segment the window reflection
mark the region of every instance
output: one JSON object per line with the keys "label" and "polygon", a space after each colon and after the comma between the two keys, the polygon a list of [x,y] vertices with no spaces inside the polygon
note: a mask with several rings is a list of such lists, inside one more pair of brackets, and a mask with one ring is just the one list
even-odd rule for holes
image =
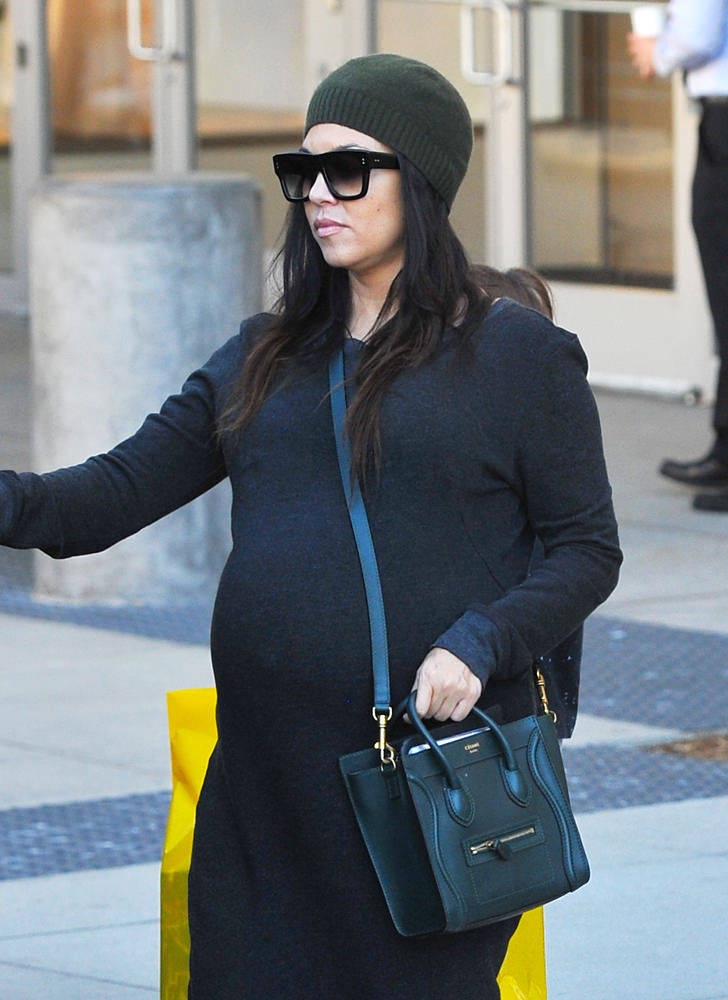
{"label": "window reflection", "polygon": [[[149,150],[151,121],[151,70],[148,64],[132,58],[127,49],[126,28],[126,0],[47,0],[47,17],[53,137],[53,170],[115,168],[119,166],[136,166],[148,163],[146,155],[139,159],[138,152]],[[142,22],[145,33],[152,33],[152,0],[142,2]],[[112,153],[133,154],[127,157],[108,155]]]}
{"label": "window reflection", "polygon": [[530,37],[531,263],[553,279],[662,287],[673,286],[672,207],[672,136],[670,82],[657,80],[646,84],[638,79],[625,54],[625,37],[629,29],[629,16],[545,11],[533,11]]}

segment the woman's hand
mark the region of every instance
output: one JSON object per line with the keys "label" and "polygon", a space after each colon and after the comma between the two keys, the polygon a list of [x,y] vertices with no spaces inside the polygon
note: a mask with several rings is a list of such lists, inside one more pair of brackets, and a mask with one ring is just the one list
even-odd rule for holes
{"label": "woman's hand", "polygon": [[417,689],[416,711],[423,718],[434,718],[440,721],[463,721],[481,696],[483,686],[481,681],[464,662],[446,649],[435,647],[429,651],[418,669],[413,687]]}

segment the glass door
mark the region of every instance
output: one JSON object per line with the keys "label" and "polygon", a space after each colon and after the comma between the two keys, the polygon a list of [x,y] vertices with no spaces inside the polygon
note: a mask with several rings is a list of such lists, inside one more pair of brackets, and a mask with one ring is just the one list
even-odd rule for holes
{"label": "glass door", "polygon": [[679,77],[641,81],[625,54],[632,3],[618,0],[532,0],[527,9],[526,85],[528,262],[550,279],[555,291],[560,322],[578,332],[590,358],[592,381],[617,388],[651,391],[688,398],[712,392],[714,368],[712,334],[690,222],[689,196],[696,131],[696,111],[688,104]]}
{"label": "glass door", "polygon": [[[237,0],[194,0],[196,125],[198,166],[203,170],[250,174],[259,185],[262,193],[263,241],[269,257],[276,247],[286,210],[272,166],[272,154],[300,146],[306,104],[311,85],[306,78],[306,3],[289,0],[251,0],[243,5]],[[327,10],[328,4],[321,0],[319,32],[335,14]],[[225,42],[235,38],[234,46]]]}
{"label": "glass door", "polygon": [[377,0],[376,48],[417,56],[437,66],[461,89],[475,121],[476,145],[472,166],[453,209],[453,220],[472,256],[500,267],[526,263],[542,272],[554,287],[558,322],[578,332],[590,358],[592,378],[596,384],[686,396],[712,391],[714,367],[711,330],[690,224],[689,195],[697,115],[685,98],[679,78],[641,82],[625,56],[632,2],[611,0]]}
{"label": "glass door", "polygon": [[[84,172],[151,168],[151,135],[152,74],[147,63],[132,57],[127,48],[127,0],[0,0],[0,309],[26,308],[28,289],[28,219],[30,191],[39,179],[47,173]],[[138,0],[142,32],[149,34],[153,29],[153,0]]]}
{"label": "glass door", "polygon": [[0,255],[0,306],[26,285],[27,195],[38,177],[49,170],[150,169],[163,174],[195,167],[253,174],[262,187],[266,247],[273,249],[285,213],[269,161],[273,151],[298,146],[305,105],[314,86],[332,67],[367,51],[394,51],[424,59],[441,69],[461,90],[475,122],[475,155],[453,210],[453,220],[473,258],[501,267],[525,263],[544,271],[555,291],[560,323],[579,332],[590,357],[592,377],[619,385],[689,393],[695,385],[710,392],[713,382],[712,335],[690,223],[689,199],[697,116],[685,97],[680,80],[641,82],[624,56],[632,0],[367,0],[357,4],[328,0],[143,0],[0,0],[0,221],[4,233]]}
{"label": "glass door", "polygon": [[439,69],[459,89],[469,108],[474,122],[475,142],[470,168],[453,206],[452,222],[473,259],[501,267],[524,262],[526,254],[525,133],[522,45],[524,41],[519,6],[511,7],[501,0],[377,0],[376,47],[378,51],[392,51],[424,60]]}
{"label": "glass door", "polygon": [[[151,69],[148,61],[133,57],[128,48],[127,0],[46,0],[51,129],[50,170],[55,174],[125,170],[148,170],[151,166]],[[155,29],[153,3],[136,0],[134,7],[139,19],[139,37],[146,40]]]}
{"label": "glass door", "polygon": [[195,119],[198,167],[208,171],[229,171],[251,175],[260,185],[264,246],[269,257],[277,247],[287,208],[272,168],[272,154],[300,147],[306,106],[313,89],[327,73],[351,57],[361,55],[371,48],[373,0],[351,3],[340,0],[248,0],[244,5],[237,0],[191,0],[194,20],[194,63]]}
{"label": "glass door", "polygon": [[529,40],[530,239],[529,252],[533,265],[553,280],[660,288],[674,287],[673,190],[673,134],[671,85],[669,80],[655,80],[648,86],[641,85],[626,56],[625,40],[630,21],[627,13],[606,14],[545,6],[531,12]]}

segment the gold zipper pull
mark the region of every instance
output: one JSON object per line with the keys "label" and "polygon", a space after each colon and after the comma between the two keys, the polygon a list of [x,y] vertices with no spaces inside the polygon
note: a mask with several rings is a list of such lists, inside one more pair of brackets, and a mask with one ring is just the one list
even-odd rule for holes
{"label": "gold zipper pull", "polygon": [[510,844],[525,837],[536,835],[536,828],[532,825],[499,837],[492,838],[470,845],[469,849],[472,856],[476,856],[487,851],[492,851],[498,854],[502,859],[507,860],[512,856],[513,850]]}

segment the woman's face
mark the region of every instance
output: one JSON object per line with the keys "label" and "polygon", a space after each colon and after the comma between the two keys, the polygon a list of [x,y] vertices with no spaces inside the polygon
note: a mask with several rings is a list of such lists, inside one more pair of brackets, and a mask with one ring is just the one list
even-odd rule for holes
{"label": "woman's face", "polygon": [[[353,277],[367,284],[380,284],[387,289],[402,267],[404,243],[404,222],[402,205],[400,171],[391,169],[372,169],[367,194],[362,198],[354,200],[338,200],[329,190],[322,175],[317,176],[305,205],[306,216],[314,238],[328,265],[347,269]],[[313,126],[305,136],[302,151],[315,154],[349,148],[392,153],[391,149],[361,132],[341,125],[325,123]]]}

